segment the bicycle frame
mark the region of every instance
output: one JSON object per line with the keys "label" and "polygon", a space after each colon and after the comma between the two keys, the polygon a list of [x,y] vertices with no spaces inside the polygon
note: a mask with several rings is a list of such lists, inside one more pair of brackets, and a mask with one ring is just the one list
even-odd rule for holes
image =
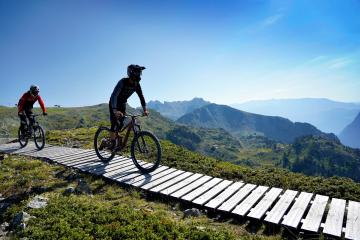
{"label": "bicycle frame", "polygon": [[[26,126],[28,129],[29,131],[31,126],[32,130],[36,130],[34,129],[39,126],[39,124],[36,118],[41,115],[39,114],[33,114],[29,115],[26,119]],[[30,118],[32,118],[33,122],[32,126],[30,123],[31,122]]]}
{"label": "bicycle frame", "polygon": [[126,130],[125,138],[123,140],[121,144],[121,148],[124,148],[127,144],[128,138],[129,140],[130,131],[133,131],[134,133],[135,134],[140,131],[141,131],[140,125],[136,123],[136,117],[138,116],[128,116],[132,118],[131,119],[128,124],[121,129],[122,130],[116,131],[117,135],[118,135]]}

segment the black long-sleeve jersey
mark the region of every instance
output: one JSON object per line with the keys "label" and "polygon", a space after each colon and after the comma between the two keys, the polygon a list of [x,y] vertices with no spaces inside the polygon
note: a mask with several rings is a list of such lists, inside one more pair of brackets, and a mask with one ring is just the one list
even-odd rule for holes
{"label": "black long-sleeve jersey", "polygon": [[136,92],[140,99],[142,107],[144,108],[146,107],[146,103],[144,98],[140,84],[141,83],[135,83],[131,84],[129,80],[129,78],[124,78],[120,80],[119,80],[111,95],[110,102],[111,108],[114,110],[119,109],[121,105],[126,104],[128,98],[135,92]]}

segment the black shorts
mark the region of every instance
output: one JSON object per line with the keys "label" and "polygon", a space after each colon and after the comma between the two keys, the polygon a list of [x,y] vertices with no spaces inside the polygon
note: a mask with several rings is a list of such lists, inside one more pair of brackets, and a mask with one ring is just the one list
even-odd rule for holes
{"label": "black shorts", "polygon": [[29,124],[33,124],[34,121],[32,109],[30,108],[28,108],[23,110],[24,114],[22,114],[18,115],[20,119],[21,123],[22,126],[27,124],[27,118],[29,122]]}
{"label": "black shorts", "polygon": [[[110,102],[109,105],[110,118],[111,126],[111,131],[115,131],[116,129],[120,130],[123,126],[123,122],[124,118],[123,117],[118,120],[115,115],[112,108]],[[126,109],[126,103],[122,104],[120,104],[117,106],[117,110],[123,112],[121,113],[125,113]]]}

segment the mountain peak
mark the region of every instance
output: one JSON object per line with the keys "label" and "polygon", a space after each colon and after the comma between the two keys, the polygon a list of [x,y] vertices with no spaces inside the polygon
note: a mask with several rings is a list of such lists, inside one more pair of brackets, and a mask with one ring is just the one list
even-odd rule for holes
{"label": "mountain peak", "polygon": [[193,126],[211,128],[223,128],[231,134],[237,137],[253,135],[261,135],[273,140],[288,143],[293,142],[295,138],[306,135],[323,135],[328,137],[334,139],[334,135],[329,135],[322,132],[312,125],[307,123],[302,123],[298,122],[294,123],[285,118],[274,116],[268,116],[241,111],[225,105],[209,104],[197,109],[192,112],[185,115],[178,119],[177,122]]}
{"label": "mountain peak", "polygon": [[297,99],[275,99],[267,100],[251,101],[239,104],[232,104],[233,107],[250,112],[266,115],[277,116],[281,116],[297,122],[308,122],[325,132],[332,132],[336,134],[340,133],[344,128],[347,125],[353,120],[360,110],[360,104],[341,102],[325,98],[301,98]]}
{"label": "mountain peak", "polygon": [[343,131],[341,132],[340,137],[341,142],[345,145],[356,148],[360,148],[360,111],[357,116],[355,118],[349,125],[345,127]]}
{"label": "mountain peak", "polygon": [[151,101],[147,103],[148,107],[155,110],[159,112],[166,117],[171,118],[169,119],[175,120],[182,116],[183,115],[188,113],[192,111],[197,108],[201,107],[205,105],[210,104],[210,102],[204,100],[203,98],[196,97],[191,100],[183,101],[164,101],[164,104],[159,101]]}

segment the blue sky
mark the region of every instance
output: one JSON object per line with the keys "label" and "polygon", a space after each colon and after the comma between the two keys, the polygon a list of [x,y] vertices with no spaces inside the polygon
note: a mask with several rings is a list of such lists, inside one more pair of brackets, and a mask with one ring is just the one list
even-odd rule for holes
{"label": "blue sky", "polygon": [[[32,83],[39,84],[46,105],[83,106],[107,102],[117,81],[126,75],[126,66],[133,63],[146,66],[143,76],[142,85],[146,100],[174,101],[191,99],[196,96],[217,103],[228,104],[257,99],[318,97],[350,102],[360,102],[360,1],[355,0],[279,1],[222,1],[216,0],[190,1],[145,1],[87,1],[83,0],[37,1],[0,0],[0,79],[2,87],[0,105],[14,105]],[[132,106],[140,105],[135,93],[129,101]]]}

